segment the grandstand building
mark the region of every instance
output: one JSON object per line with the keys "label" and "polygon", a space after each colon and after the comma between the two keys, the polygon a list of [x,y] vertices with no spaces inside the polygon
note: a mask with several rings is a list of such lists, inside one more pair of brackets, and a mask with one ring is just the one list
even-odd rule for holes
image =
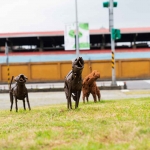
{"label": "grandstand building", "polygon": [[[0,33],[0,52],[4,52],[5,41],[6,42],[7,42],[9,46],[9,51],[12,52],[16,52],[43,51],[65,51],[64,44],[64,31],[51,31],[49,32],[35,32],[5,33]],[[149,48],[150,36],[150,28],[124,28],[122,29],[121,30],[121,39],[117,40],[115,46],[116,49],[120,49],[141,48]],[[95,50],[110,49],[110,34],[108,29],[102,28],[101,29],[95,30],[90,30],[90,50]]]}

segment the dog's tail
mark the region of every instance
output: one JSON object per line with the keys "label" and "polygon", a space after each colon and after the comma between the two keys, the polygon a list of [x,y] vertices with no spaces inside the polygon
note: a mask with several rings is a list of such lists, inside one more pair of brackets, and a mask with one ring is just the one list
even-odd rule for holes
{"label": "dog's tail", "polygon": [[11,81],[9,85],[9,90],[11,90],[11,85],[14,78],[14,77],[13,75]]}
{"label": "dog's tail", "polygon": [[89,58],[89,64],[90,74],[92,71],[91,60]]}

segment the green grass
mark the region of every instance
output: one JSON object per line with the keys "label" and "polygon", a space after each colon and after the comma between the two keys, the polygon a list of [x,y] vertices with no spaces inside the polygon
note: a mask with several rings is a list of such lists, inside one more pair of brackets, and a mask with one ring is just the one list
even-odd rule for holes
{"label": "green grass", "polygon": [[0,150],[100,150],[98,149],[107,150],[150,150],[150,96],[149,98],[145,98],[122,100],[110,100],[112,101],[104,100],[100,102],[94,103],[92,101],[87,104],[83,104],[80,101],[79,109],[67,110],[66,104],[32,108],[31,111],[20,109],[18,113],[15,112],[15,108],[11,113],[9,110],[0,111]]}

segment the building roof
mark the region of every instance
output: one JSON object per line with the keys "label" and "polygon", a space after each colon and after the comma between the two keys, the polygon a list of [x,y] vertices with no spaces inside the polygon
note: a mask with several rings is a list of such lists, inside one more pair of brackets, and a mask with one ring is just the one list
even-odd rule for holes
{"label": "building roof", "polygon": [[[18,32],[4,33],[0,33],[0,38],[5,38],[20,37],[40,37],[55,36],[64,36],[64,31],[45,31],[43,32]],[[122,34],[128,34],[143,33],[150,33],[150,27],[146,27],[142,28],[122,28],[120,29]],[[109,29],[103,28],[99,29],[90,30],[90,35],[95,35],[102,34],[100,35],[105,34],[109,34]]]}

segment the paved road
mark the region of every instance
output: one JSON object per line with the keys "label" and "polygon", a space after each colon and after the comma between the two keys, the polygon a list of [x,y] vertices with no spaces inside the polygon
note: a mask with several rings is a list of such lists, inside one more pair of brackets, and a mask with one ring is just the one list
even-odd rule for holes
{"label": "paved road", "polygon": [[129,90],[133,90],[146,89],[150,89],[150,80],[134,80],[130,81],[126,81],[127,86]]}
{"label": "paved road", "polygon": [[[65,93],[63,92],[42,92],[34,93],[30,92],[29,95],[30,103],[32,108],[37,106],[41,106],[53,104],[57,104],[66,103]],[[150,90],[101,90],[101,99],[104,100],[110,100],[117,99],[115,100],[124,99],[132,98],[145,97],[150,97]],[[9,111],[10,105],[9,97],[8,93],[2,93],[4,94],[0,94],[0,110],[4,109],[8,109]],[[19,108],[22,108],[22,101],[18,101],[18,104]],[[93,99],[91,95],[90,95],[89,99],[91,100],[89,101],[93,101]],[[80,102],[82,102],[82,96],[81,94]]]}
{"label": "paved road", "polygon": [[[144,97],[150,97],[150,80],[134,80],[132,81],[126,81],[127,87],[129,89],[125,90],[101,90],[101,98],[102,100],[123,99],[133,98]],[[46,105],[55,104],[66,103],[65,93],[63,92],[42,92],[34,93],[30,92],[29,95],[30,103],[32,108],[38,106],[42,106]],[[10,105],[9,94],[7,93],[1,93],[0,96],[0,110],[4,109],[8,109],[9,111]],[[63,87],[63,83],[47,83],[45,84],[27,84],[27,88],[32,88],[36,87],[41,88],[54,87]],[[111,81],[106,81],[102,82],[101,80],[101,82],[97,82],[97,85],[99,86],[106,85],[104,86],[109,86],[111,85]],[[18,104],[19,108],[22,108],[22,101],[18,101]],[[118,86],[119,85],[123,85],[124,81],[117,81]],[[1,85],[0,86],[1,89],[5,86],[5,88],[9,88],[8,87],[7,85]],[[91,95],[90,96],[89,100],[93,101],[93,99]],[[82,96],[81,94],[80,102],[82,102]]]}

